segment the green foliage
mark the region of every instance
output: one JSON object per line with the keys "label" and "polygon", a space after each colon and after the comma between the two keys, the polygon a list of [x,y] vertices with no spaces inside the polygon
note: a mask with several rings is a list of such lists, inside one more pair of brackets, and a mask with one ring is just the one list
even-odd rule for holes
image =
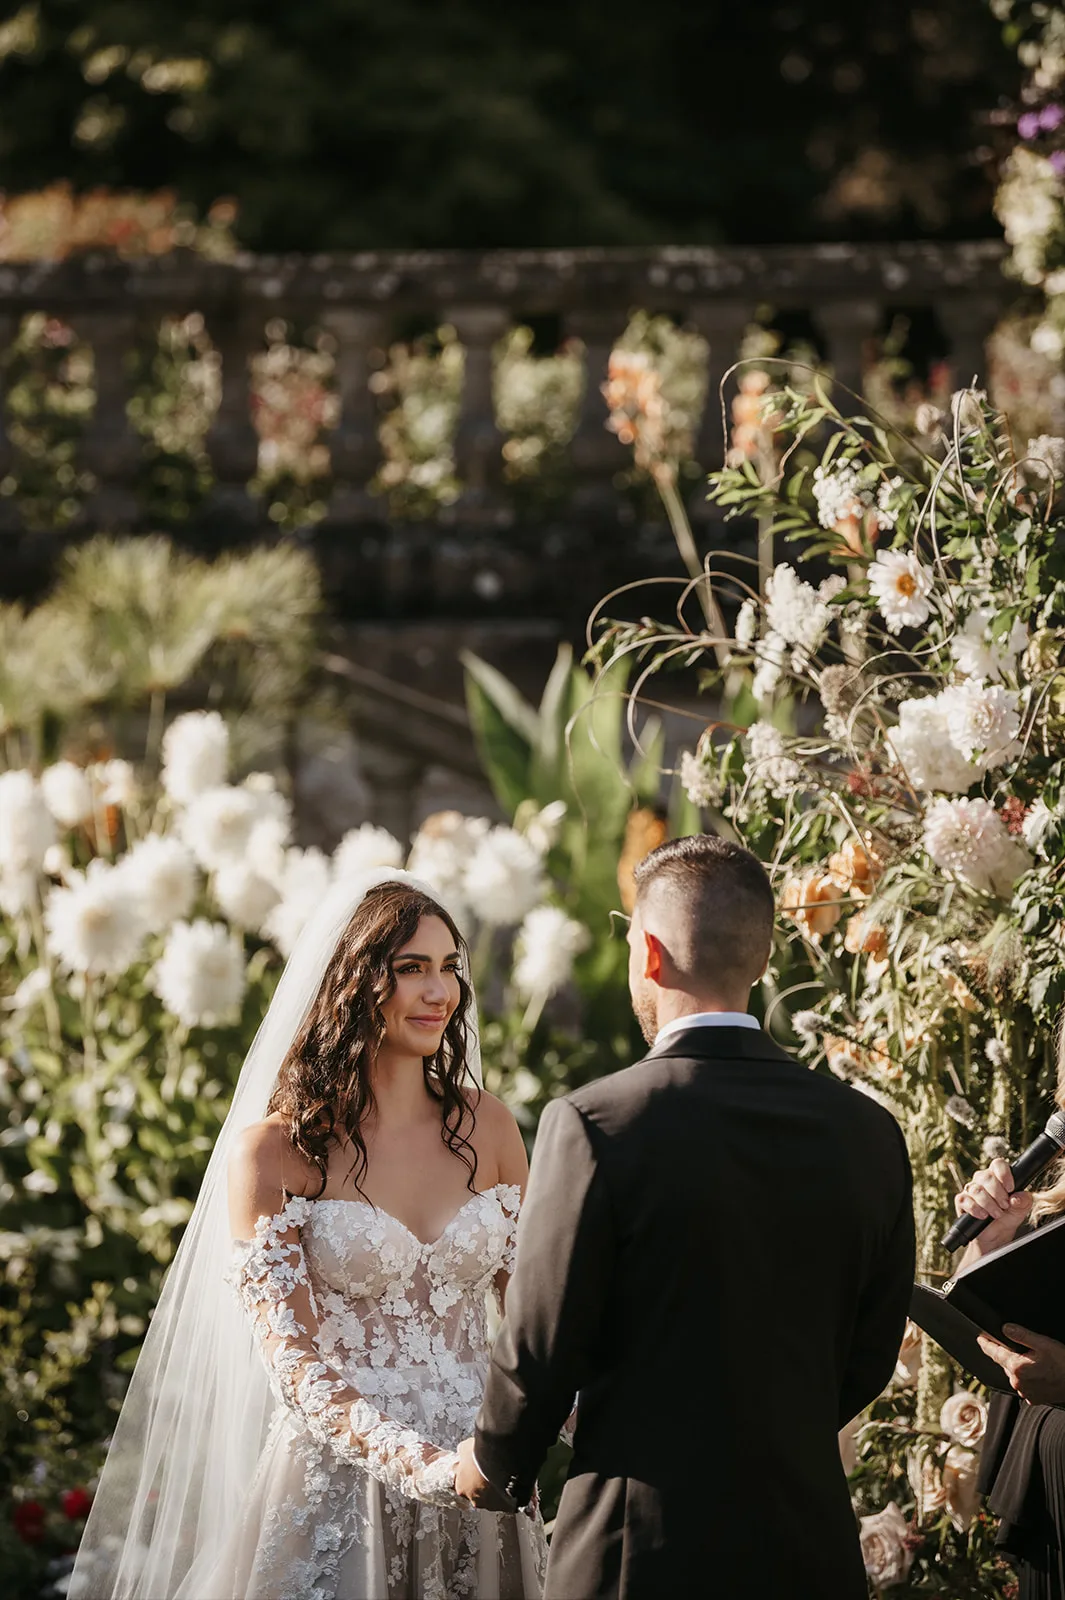
{"label": "green foliage", "polygon": [[569,913],[592,932],[592,944],[575,962],[576,996],[547,1005],[542,1014],[513,1010],[486,1022],[483,1042],[487,1083],[509,1101],[531,1128],[547,1100],[636,1059],[643,1049],[627,1002],[625,920],[613,915],[621,903],[618,875],[633,807],[651,808],[659,796],[662,731],[653,723],[642,728],[642,754],[627,755],[624,728],[626,705],[624,669],[616,669],[597,684],[586,670],[574,665],[569,646],[562,646],[537,708],[532,707],[499,672],[472,654],[465,655],[467,701],[484,768],[498,800],[519,827],[545,806],[566,806],[547,860],[561,901]]}

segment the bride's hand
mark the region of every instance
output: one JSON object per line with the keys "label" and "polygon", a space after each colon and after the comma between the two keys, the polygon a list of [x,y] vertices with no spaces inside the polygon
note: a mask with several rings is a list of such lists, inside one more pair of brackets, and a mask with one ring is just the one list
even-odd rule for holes
{"label": "bride's hand", "polygon": [[962,1260],[962,1265],[969,1264],[1012,1240],[1020,1226],[1028,1218],[1034,1196],[1028,1191],[1014,1193],[1014,1179],[1008,1163],[1003,1158],[995,1158],[988,1168],[979,1170],[954,1200],[957,1215],[968,1214],[980,1219],[990,1217],[991,1221],[976,1240],[972,1241]]}

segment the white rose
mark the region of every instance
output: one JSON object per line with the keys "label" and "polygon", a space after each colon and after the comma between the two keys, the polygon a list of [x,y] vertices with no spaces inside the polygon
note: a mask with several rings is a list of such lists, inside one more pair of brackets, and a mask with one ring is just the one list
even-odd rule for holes
{"label": "white rose", "polygon": [[956,1391],[943,1405],[940,1417],[940,1428],[955,1443],[971,1449],[981,1442],[985,1434],[988,1414],[986,1401],[977,1394],[966,1391]]}
{"label": "white rose", "polygon": [[978,1487],[979,1457],[975,1452],[955,1443],[948,1452],[943,1467],[943,1481],[946,1509],[956,1530],[963,1533],[968,1529],[976,1513],[979,1497]]}
{"label": "white rose", "polygon": [[905,1582],[913,1561],[913,1552],[908,1543],[912,1530],[896,1503],[892,1502],[881,1512],[860,1518],[860,1542],[865,1571],[878,1592]]}

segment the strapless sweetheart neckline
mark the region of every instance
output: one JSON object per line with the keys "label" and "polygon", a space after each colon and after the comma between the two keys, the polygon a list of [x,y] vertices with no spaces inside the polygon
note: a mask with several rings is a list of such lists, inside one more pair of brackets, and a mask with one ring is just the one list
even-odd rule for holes
{"label": "strapless sweetheart neckline", "polygon": [[433,1249],[444,1240],[452,1228],[475,1201],[492,1194],[505,1186],[497,1182],[482,1191],[475,1191],[458,1209],[435,1239],[428,1241],[424,1240],[399,1218],[385,1209],[359,1197],[325,1197],[309,1201],[314,1205],[353,1205],[362,1207],[386,1218],[401,1229],[423,1249]]}

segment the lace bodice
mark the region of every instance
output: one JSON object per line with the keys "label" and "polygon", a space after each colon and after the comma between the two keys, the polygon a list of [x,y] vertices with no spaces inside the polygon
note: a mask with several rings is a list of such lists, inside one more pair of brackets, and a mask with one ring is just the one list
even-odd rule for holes
{"label": "lace bodice", "polygon": [[455,1458],[450,1447],[471,1432],[482,1391],[487,1351],[487,1298],[497,1274],[512,1268],[520,1190],[498,1185],[470,1196],[436,1240],[424,1243],[395,1218],[361,1200],[291,1198],[276,1216],[259,1219],[253,1241],[237,1241],[231,1279],[252,1321],[278,1399],[338,1461],[362,1467],[404,1497],[443,1506],[460,1504],[452,1489]]}

